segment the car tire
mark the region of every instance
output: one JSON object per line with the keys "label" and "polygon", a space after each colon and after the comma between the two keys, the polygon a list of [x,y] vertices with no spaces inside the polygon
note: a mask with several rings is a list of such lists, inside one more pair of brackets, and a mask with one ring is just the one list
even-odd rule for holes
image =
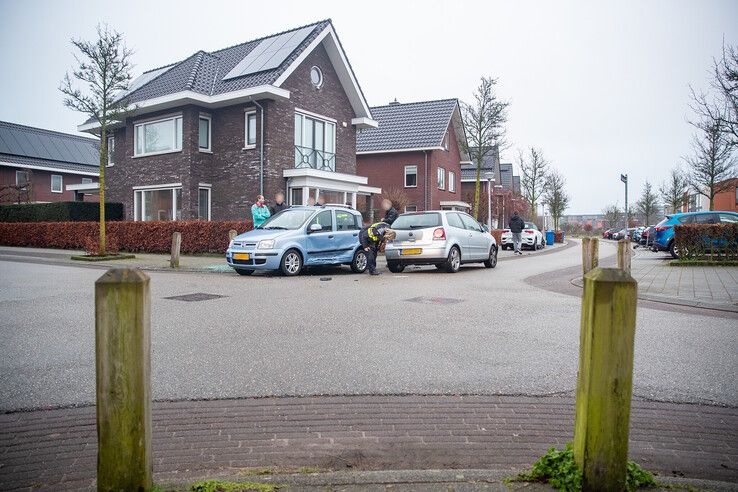
{"label": "car tire", "polygon": [[498,249],[493,246],[490,251],[489,257],[487,261],[484,262],[484,266],[487,268],[495,268],[497,263],[497,257],[498,251],[496,250]]}
{"label": "car tire", "polygon": [[387,261],[387,267],[390,272],[395,273],[401,273],[405,270],[405,265],[403,265],[396,261]]}
{"label": "car tire", "polygon": [[357,273],[364,273],[367,268],[367,259],[365,251],[359,249],[355,254],[352,261],[350,265],[352,272]]}
{"label": "car tire", "polygon": [[680,257],[678,252],[676,248],[676,241],[672,240],[669,246],[668,250],[671,255],[674,259],[679,259]]}
{"label": "car tire", "polygon": [[236,268],[235,270],[236,272],[237,273],[242,276],[248,276],[253,274],[255,270],[247,269]]}
{"label": "car tire", "polygon": [[445,263],[445,268],[446,272],[451,273],[455,273],[459,271],[461,264],[461,254],[459,249],[457,246],[453,246],[450,250],[447,259]]}
{"label": "car tire", "polygon": [[280,262],[280,271],[286,276],[295,276],[300,274],[303,268],[303,260],[301,255],[297,249],[289,249],[283,256]]}

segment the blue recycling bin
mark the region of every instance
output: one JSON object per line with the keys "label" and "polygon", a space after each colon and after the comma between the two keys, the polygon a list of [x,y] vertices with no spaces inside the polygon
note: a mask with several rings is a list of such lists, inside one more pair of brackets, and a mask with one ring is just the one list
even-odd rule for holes
{"label": "blue recycling bin", "polygon": [[565,241],[565,234],[563,230],[561,230],[561,243],[564,243]]}
{"label": "blue recycling bin", "polygon": [[545,234],[546,234],[546,244],[549,246],[553,245],[555,237],[554,236],[554,231],[550,230],[547,230]]}

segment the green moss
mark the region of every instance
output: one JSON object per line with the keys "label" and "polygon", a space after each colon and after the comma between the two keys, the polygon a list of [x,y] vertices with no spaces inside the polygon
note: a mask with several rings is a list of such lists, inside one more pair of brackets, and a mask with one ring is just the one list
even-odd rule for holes
{"label": "green moss", "polygon": [[[534,464],[530,472],[522,473],[508,481],[540,482],[547,483],[554,488],[566,492],[579,492],[582,488],[582,472],[575,463],[572,445],[568,443],[563,451],[552,448]],[[626,488],[628,492],[632,492],[640,488],[657,486],[653,476],[631,460],[627,465],[626,476]]]}
{"label": "green moss", "polygon": [[738,266],[738,260],[686,260],[673,260],[669,262],[669,266],[723,266],[727,267],[734,266],[732,267]]}
{"label": "green moss", "polygon": [[277,485],[254,482],[235,482],[215,480],[205,480],[193,484],[191,488],[191,492],[273,492],[279,489]]}

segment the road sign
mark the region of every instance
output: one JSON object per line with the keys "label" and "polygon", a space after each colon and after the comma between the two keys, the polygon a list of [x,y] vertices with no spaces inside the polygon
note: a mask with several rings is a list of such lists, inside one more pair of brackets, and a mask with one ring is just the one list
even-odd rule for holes
{"label": "road sign", "polygon": [[621,174],[621,176],[620,178],[623,183],[627,183],[628,182],[628,178],[627,174]]}

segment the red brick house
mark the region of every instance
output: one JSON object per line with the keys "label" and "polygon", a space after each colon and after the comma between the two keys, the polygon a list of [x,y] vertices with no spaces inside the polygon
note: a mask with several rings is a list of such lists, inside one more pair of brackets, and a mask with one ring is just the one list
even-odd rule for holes
{"label": "red brick house", "polygon": [[[330,19],[212,52],[200,51],[179,62],[146,72],[133,82],[126,96],[135,107],[130,117],[116,124],[109,136],[111,160],[106,171],[106,193],[110,200],[125,203],[127,219],[142,220],[200,219],[205,220],[246,219],[250,217],[250,207],[259,193],[270,199],[279,191],[284,191],[290,204],[305,204],[310,196],[325,195],[326,201],[357,204],[381,190],[367,185],[367,179],[356,174],[356,129],[377,126]],[[98,132],[97,124],[88,122],[78,128],[83,131]]]}
{"label": "red brick house", "polygon": [[12,123],[0,121],[0,203],[15,203],[72,201],[77,200],[98,201],[97,195],[87,195],[76,191],[76,189],[96,185],[99,175],[99,144],[97,139],[73,135]]}
{"label": "red brick house", "polygon": [[368,177],[368,184],[385,190],[396,188],[405,193],[409,200],[407,211],[418,211],[436,209],[451,209],[468,210],[469,204],[463,200],[461,189],[461,162],[470,160],[463,150],[466,139],[457,98],[442,100],[400,104],[395,102],[388,105],[371,108],[372,115],[379,124],[377,128],[362,129],[357,135],[357,173]]}

